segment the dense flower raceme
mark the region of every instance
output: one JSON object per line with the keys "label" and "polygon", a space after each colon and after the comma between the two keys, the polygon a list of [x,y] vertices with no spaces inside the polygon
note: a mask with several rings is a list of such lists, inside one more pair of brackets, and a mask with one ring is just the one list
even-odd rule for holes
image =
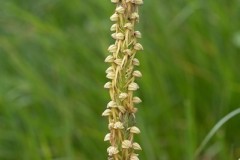
{"label": "dense flower raceme", "polygon": [[114,160],[139,160],[136,150],[141,150],[141,146],[136,142],[134,140],[134,135],[140,133],[140,129],[136,127],[135,118],[135,114],[137,110],[134,105],[141,103],[142,101],[139,97],[135,96],[133,92],[139,89],[139,85],[135,81],[135,79],[143,76],[139,70],[135,70],[135,66],[140,66],[139,60],[135,56],[137,52],[143,50],[143,46],[137,42],[140,37],[141,39],[141,33],[134,30],[135,25],[139,20],[138,7],[143,4],[143,0],[112,0],[110,1],[116,5],[115,13],[109,19],[114,23],[110,29],[113,32],[111,36],[115,41],[115,43],[109,46],[108,50],[110,54],[106,57],[105,62],[110,64],[110,66],[106,71],[106,76],[110,81],[105,84],[103,88],[109,89],[110,96],[111,100],[107,105],[106,110],[102,114],[102,116],[107,116],[109,122],[108,126],[110,133],[107,133],[103,141],[110,141],[110,146],[107,150],[109,159]]}

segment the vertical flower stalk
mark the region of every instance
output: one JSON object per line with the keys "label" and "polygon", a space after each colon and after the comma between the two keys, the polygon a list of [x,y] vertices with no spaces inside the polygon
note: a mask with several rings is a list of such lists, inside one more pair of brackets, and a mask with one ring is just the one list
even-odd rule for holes
{"label": "vertical flower stalk", "polygon": [[136,24],[139,20],[138,7],[143,4],[143,0],[112,0],[110,1],[116,5],[115,13],[109,18],[114,24],[112,25],[110,30],[113,32],[111,36],[115,41],[115,43],[109,46],[108,50],[110,54],[106,57],[105,62],[110,64],[110,66],[106,71],[106,76],[110,81],[105,84],[103,88],[109,89],[110,96],[111,100],[107,105],[106,110],[102,114],[102,116],[107,116],[109,122],[108,127],[110,132],[105,136],[104,141],[109,141],[110,145],[107,150],[109,158],[109,160],[139,160],[136,150],[141,150],[140,146],[134,139],[134,135],[140,133],[140,129],[136,127],[135,116],[136,111],[135,104],[141,103],[141,99],[134,95],[134,91],[139,90],[139,85],[135,83],[135,79],[142,76],[141,71],[135,70],[135,66],[139,66],[139,60],[135,56],[139,50],[144,50],[141,44],[137,42],[140,37],[141,39],[141,33],[134,30]]}

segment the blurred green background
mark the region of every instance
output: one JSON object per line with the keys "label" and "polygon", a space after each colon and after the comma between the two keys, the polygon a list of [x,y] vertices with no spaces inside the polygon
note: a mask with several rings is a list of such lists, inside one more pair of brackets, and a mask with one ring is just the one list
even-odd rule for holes
{"label": "blurred green background", "polygon": [[[108,47],[112,42],[109,29],[111,25],[109,18],[115,7],[109,0],[70,0],[0,0],[0,160],[102,160],[107,159],[106,149],[108,144],[102,140],[107,131],[107,118],[100,117],[109,99],[108,92],[102,88],[106,81],[105,69],[109,66],[103,62],[106,56]],[[142,132],[137,138],[143,149],[140,153],[140,160],[193,160],[195,151],[206,135],[217,122],[228,113],[240,106],[240,0],[219,0],[215,1],[205,0],[146,0],[141,9],[141,18],[138,27],[144,37],[140,40],[145,50],[137,55],[142,65],[138,69],[142,71],[144,77],[139,80],[140,89],[137,93],[143,100],[137,115],[137,123]],[[235,160],[240,157],[240,116],[236,116],[225,124],[213,137],[199,157],[202,160]]]}

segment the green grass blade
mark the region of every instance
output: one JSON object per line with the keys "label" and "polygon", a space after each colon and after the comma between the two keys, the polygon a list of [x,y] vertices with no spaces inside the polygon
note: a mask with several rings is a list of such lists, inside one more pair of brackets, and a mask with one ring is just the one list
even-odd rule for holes
{"label": "green grass blade", "polygon": [[206,145],[214,135],[220,128],[222,126],[229,120],[239,114],[240,114],[240,108],[238,108],[228,114],[224,117],[221,119],[220,120],[211,130],[204,139],[198,148],[195,153],[195,157],[197,157],[203,150]]}

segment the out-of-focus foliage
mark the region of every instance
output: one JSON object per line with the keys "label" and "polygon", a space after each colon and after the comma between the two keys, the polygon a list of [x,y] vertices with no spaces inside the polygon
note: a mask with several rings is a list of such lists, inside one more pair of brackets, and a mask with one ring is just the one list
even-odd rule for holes
{"label": "out-of-focus foliage", "polygon": [[[102,160],[107,159],[106,149],[108,144],[102,140],[107,131],[107,119],[100,117],[109,99],[107,91],[103,89],[103,85],[106,81],[105,72],[107,65],[102,62],[107,54],[107,46],[114,42],[110,37],[109,28],[111,24],[109,17],[113,13],[115,6],[108,1],[96,0],[0,0],[0,160]],[[141,88],[138,93],[143,100],[137,115],[137,122],[142,131],[137,140],[142,146],[143,150],[140,154],[141,160],[193,160],[194,153],[205,136],[214,124],[225,115],[240,105],[240,0],[224,0],[213,1],[207,0],[146,0],[140,10],[141,18],[138,28],[143,34],[144,39],[140,40],[144,47],[144,51],[138,54],[141,64],[140,69],[144,77],[138,81]],[[201,154],[200,160],[235,160],[240,157],[240,116],[236,116],[220,129]]]}

